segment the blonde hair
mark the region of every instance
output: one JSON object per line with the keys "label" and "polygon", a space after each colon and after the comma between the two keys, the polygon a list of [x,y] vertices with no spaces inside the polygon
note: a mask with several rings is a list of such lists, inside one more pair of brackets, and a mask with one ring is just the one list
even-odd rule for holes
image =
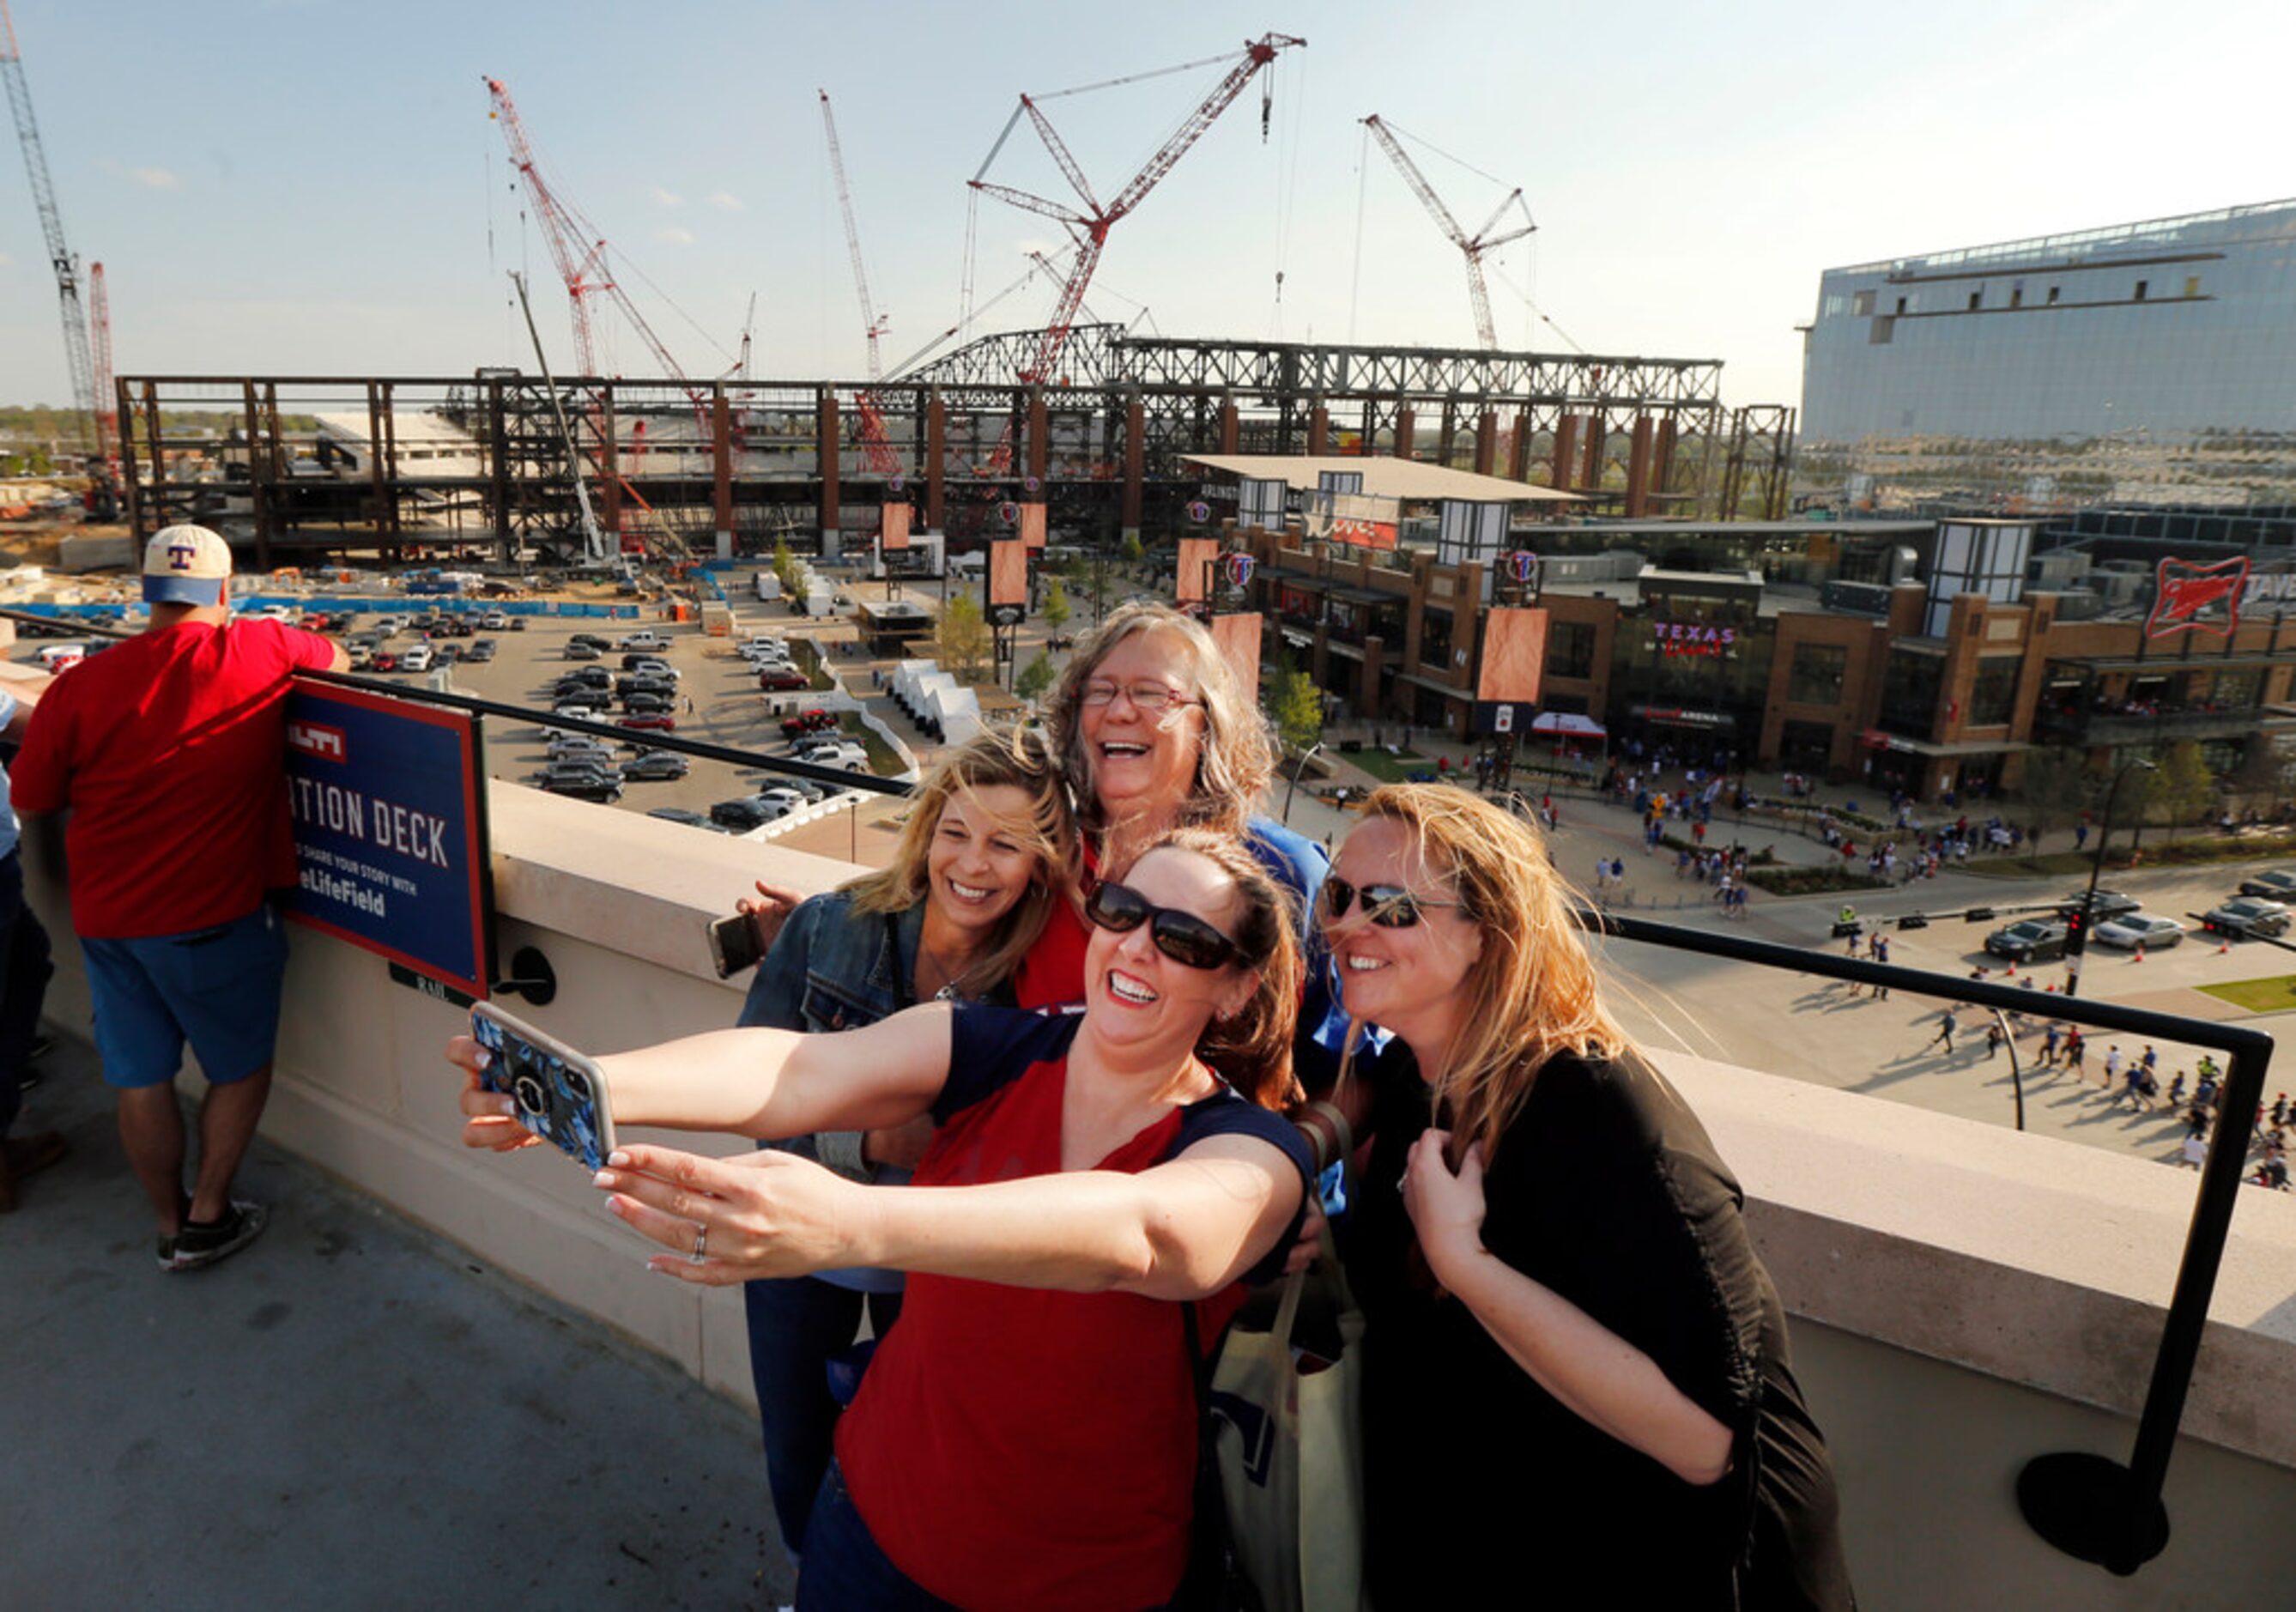
{"label": "blonde hair", "polygon": [[1447,1109],[1456,1150],[1481,1141],[1489,1156],[1527,1098],[1542,1065],[1560,1053],[1609,1059],[1628,1051],[1630,1040],[1600,1001],[1594,965],[1571,912],[1580,897],[1554,868],[1538,835],[1513,814],[1462,789],[1446,785],[1398,785],[1377,788],[1365,804],[1365,820],[1386,818],[1411,829],[1430,876],[1449,888],[1481,933],[1481,952],[1463,983],[1457,1033],[1434,1091],[1439,1107]]}
{"label": "blonde hair", "polygon": [[1234,1014],[1211,1020],[1197,1042],[1197,1055],[1256,1106],[1280,1111],[1301,1098],[1292,1070],[1292,1053],[1297,1014],[1304,983],[1304,965],[1298,939],[1300,919],[1292,892],[1276,882],[1242,843],[1226,834],[1202,828],[1178,828],[1145,847],[1131,866],[1160,851],[1184,851],[1213,863],[1230,880],[1236,892],[1236,914],[1222,929],[1237,949],[1230,966],[1254,976],[1254,992]]}
{"label": "blonde hair", "polygon": [[981,986],[996,984],[1012,974],[1042,933],[1054,898],[1073,900],[1078,839],[1064,777],[1047,740],[1038,729],[1016,728],[1008,733],[985,732],[947,753],[911,797],[911,808],[890,866],[844,884],[857,913],[899,913],[929,898],[929,857],[945,808],[955,796],[997,787],[1017,787],[1030,797],[1027,817],[1018,822],[999,821],[998,830],[1016,837],[1037,862],[1029,890],[1004,916],[992,942],[972,973]]}
{"label": "blonde hair", "polygon": [[1107,827],[1095,796],[1081,723],[1084,690],[1102,662],[1128,637],[1152,631],[1168,633],[1185,645],[1185,676],[1205,715],[1194,786],[1180,807],[1176,824],[1240,834],[1274,774],[1275,754],[1253,691],[1247,696],[1207,629],[1196,620],[1161,604],[1142,601],[1121,605],[1084,639],[1062,674],[1051,708],[1051,722],[1085,827],[1097,832]]}

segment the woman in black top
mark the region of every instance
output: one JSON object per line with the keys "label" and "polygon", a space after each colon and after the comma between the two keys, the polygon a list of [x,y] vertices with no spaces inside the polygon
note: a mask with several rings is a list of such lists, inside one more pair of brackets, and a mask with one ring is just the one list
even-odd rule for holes
{"label": "woman in black top", "polygon": [[1830,1465],[1790,1369],[1783,1311],[1741,1221],[1742,1193],[1696,1119],[1597,1001],[1593,968],[1543,846],[1518,819],[1454,787],[1382,788],[1339,855],[1319,906],[1351,1016],[1391,1029],[1398,1044],[1346,1094],[1373,1139],[1344,1242],[1349,1271],[1367,1318],[1364,1393],[1368,1587],[1378,1606],[1475,1606],[1849,1607]]}

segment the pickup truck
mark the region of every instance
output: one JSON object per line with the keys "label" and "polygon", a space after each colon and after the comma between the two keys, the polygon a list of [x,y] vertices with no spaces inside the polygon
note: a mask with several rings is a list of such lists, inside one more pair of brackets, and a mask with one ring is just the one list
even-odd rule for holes
{"label": "pickup truck", "polygon": [[649,629],[624,635],[617,640],[616,647],[621,651],[666,651],[669,646],[668,637]]}
{"label": "pickup truck", "polygon": [[781,726],[784,737],[794,740],[814,733],[836,730],[840,725],[836,714],[824,709],[811,709],[783,720]]}

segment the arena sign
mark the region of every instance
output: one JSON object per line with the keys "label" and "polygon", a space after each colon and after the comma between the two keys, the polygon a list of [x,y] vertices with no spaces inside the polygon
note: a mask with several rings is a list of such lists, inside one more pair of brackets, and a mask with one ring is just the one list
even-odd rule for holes
{"label": "arena sign", "polygon": [[1735,644],[1738,630],[1733,627],[1718,627],[1692,623],[1653,623],[1655,642],[1662,654],[1669,656],[1683,655],[1722,656]]}
{"label": "arena sign", "polygon": [[2160,562],[2155,599],[2146,623],[2147,637],[2157,638],[2185,631],[2198,630],[2229,638],[2235,632],[2252,564],[2244,555],[2210,563],[2202,563],[2166,557]]}
{"label": "arena sign", "polygon": [[451,990],[479,999],[488,995],[491,975],[491,888],[478,730],[471,714],[299,679],[288,700],[287,782],[298,879],[287,908],[291,918],[356,944]]}

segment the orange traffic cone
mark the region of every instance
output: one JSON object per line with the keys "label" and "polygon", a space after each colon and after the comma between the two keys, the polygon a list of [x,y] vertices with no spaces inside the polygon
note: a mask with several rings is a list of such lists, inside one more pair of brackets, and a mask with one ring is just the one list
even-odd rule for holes
{"label": "orange traffic cone", "polygon": [[2059,984],[2055,982],[2051,982],[2046,988],[2046,992],[2056,992],[2059,989]]}
{"label": "orange traffic cone", "polygon": [[2146,960],[2143,944],[2140,942],[2135,949],[2132,961],[2140,964]]}
{"label": "orange traffic cone", "polygon": [[2016,960],[2013,958],[2010,959],[2006,972],[2008,976],[2015,977],[2017,971]]}
{"label": "orange traffic cone", "polygon": [[2230,950],[2228,937],[2220,941],[2219,950],[2219,955],[2227,955]]}

